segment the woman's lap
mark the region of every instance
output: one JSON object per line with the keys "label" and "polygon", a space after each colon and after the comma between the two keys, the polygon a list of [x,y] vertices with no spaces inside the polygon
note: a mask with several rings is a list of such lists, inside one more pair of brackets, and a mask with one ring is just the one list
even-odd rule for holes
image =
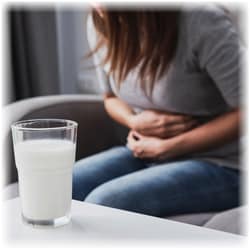
{"label": "woman's lap", "polygon": [[128,148],[123,146],[118,146],[105,151],[86,158],[81,160],[76,163],[73,169],[73,199],[82,200],[86,197],[88,193],[98,186],[110,180],[136,171],[146,167],[146,165],[139,159],[135,158],[131,152]]}
{"label": "woman's lap", "polygon": [[[74,198],[74,186],[77,186],[75,182],[82,180],[83,185],[78,185],[78,189],[87,187],[87,191],[84,195],[85,201],[98,204],[127,210],[157,216],[165,216],[183,213],[189,213],[224,210],[238,205],[239,201],[239,178],[237,172],[223,167],[217,167],[216,165],[201,161],[190,160],[175,162],[164,163],[149,167],[143,162],[134,157],[128,149],[123,149],[120,147],[106,153],[106,159],[93,167],[93,173],[90,167],[88,171],[82,171],[82,177],[74,170],[73,198]],[[109,158],[116,153],[116,160],[109,165]],[[93,157],[87,162],[94,165]],[[87,164],[81,167],[79,162],[79,173],[81,168],[86,168]],[[95,182],[95,185],[90,185],[91,182]],[[96,181],[100,177],[101,181]],[[103,167],[103,170],[98,169]],[[90,190],[89,186],[93,187]]]}

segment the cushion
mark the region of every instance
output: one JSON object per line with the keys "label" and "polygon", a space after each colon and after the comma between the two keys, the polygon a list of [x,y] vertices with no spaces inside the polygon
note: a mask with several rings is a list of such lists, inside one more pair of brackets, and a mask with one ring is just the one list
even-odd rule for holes
{"label": "cushion", "polygon": [[244,228],[244,221],[246,221],[247,206],[243,206],[232,209],[219,213],[216,215],[204,225],[205,227],[231,233],[237,234],[246,235],[246,231]]}
{"label": "cushion", "polygon": [[215,213],[211,212],[212,213],[201,213],[189,214],[185,214],[173,216],[168,217],[166,218],[175,221],[186,223],[199,226],[202,226],[213,217]]}

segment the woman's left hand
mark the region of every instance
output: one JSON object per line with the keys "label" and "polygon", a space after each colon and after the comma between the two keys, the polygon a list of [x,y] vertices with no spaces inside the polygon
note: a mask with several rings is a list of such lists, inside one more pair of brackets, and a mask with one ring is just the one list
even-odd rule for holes
{"label": "woman's left hand", "polygon": [[128,135],[127,140],[127,144],[128,148],[132,150],[135,157],[142,158],[148,158],[152,159],[159,160],[162,158],[163,154],[164,153],[162,149],[163,149],[162,145],[163,140],[159,138],[146,136],[142,135],[135,131],[131,130]]}

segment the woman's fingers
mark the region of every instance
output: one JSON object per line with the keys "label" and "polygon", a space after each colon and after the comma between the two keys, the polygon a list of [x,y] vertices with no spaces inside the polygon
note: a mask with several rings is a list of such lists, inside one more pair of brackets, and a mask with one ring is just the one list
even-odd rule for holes
{"label": "woman's fingers", "polygon": [[144,139],[143,138],[144,136],[138,132],[134,130],[132,132],[131,130],[132,137],[136,140]]}
{"label": "woman's fingers", "polygon": [[128,135],[127,138],[127,140],[137,141],[142,138],[142,135],[135,131],[133,131],[131,130]]}
{"label": "woman's fingers", "polygon": [[[140,141],[138,140],[142,139],[143,136],[138,133],[135,131],[130,131],[127,138],[127,145],[129,149],[133,151],[133,155],[136,157],[140,157],[143,153],[142,146],[141,148]],[[138,138],[137,140],[135,137],[135,136]]]}
{"label": "woman's fingers", "polygon": [[132,145],[134,140],[132,136],[132,134],[130,131],[127,137],[127,144],[130,148]]}
{"label": "woman's fingers", "polygon": [[151,127],[149,127],[145,126],[143,130],[141,125],[141,129],[135,130],[131,130],[128,136],[128,138],[130,141],[130,146],[133,151],[135,151],[134,146],[134,142],[137,141],[142,140],[145,136],[148,137],[169,138],[180,134],[192,129],[194,127],[198,124],[197,121],[190,116],[184,115],[159,114],[160,118],[155,120],[152,124],[151,122]]}
{"label": "woman's fingers", "polygon": [[141,113],[137,115],[134,116],[134,123],[133,130],[135,130],[141,134],[145,136],[155,136],[163,138],[166,137],[170,137],[173,132],[173,128],[171,127],[180,124],[185,124],[194,120],[192,116],[176,114],[169,113],[160,111],[150,110],[146,110]]}
{"label": "woman's fingers", "polygon": [[191,120],[190,121],[183,123],[174,125],[169,128],[169,135],[175,135],[180,134],[189,130],[193,128],[198,125],[197,121]]}
{"label": "woman's fingers", "polygon": [[137,140],[135,139],[132,131],[130,131],[127,138],[127,144],[128,148],[132,150],[133,152],[136,151],[137,147]]}
{"label": "woman's fingers", "polygon": [[[143,138],[142,136],[149,136],[163,138],[167,138],[172,137],[179,134],[187,131],[198,125],[198,123],[197,121],[192,119],[186,122],[184,122],[177,124],[173,124],[164,126],[156,127],[158,128],[153,128],[150,130],[146,130],[140,134],[141,136],[141,137],[138,138]],[[142,133],[143,135],[141,135]]]}
{"label": "woman's fingers", "polygon": [[165,116],[165,123],[169,125],[182,124],[193,120],[195,119],[191,116],[183,115],[175,115],[171,114],[170,116],[169,114]]}

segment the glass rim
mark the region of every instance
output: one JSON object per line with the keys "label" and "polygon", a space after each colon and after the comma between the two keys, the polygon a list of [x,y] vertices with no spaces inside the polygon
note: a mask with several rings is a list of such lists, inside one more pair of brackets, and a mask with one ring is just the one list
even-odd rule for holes
{"label": "glass rim", "polygon": [[[67,129],[76,128],[78,125],[78,123],[72,120],[65,119],[47,118],[42,119],[38,118],[40,119],[33,119],[21,120],[13,123],[11,126],[12,129],[22,130],[29,131],[37,131],[54,130],[63,130]],[[38,128],[26,127],[19,126],[26,123],[39,122],[49,121],[54,122],[68,123],[68,125],[52,127],[42,127]]]}

